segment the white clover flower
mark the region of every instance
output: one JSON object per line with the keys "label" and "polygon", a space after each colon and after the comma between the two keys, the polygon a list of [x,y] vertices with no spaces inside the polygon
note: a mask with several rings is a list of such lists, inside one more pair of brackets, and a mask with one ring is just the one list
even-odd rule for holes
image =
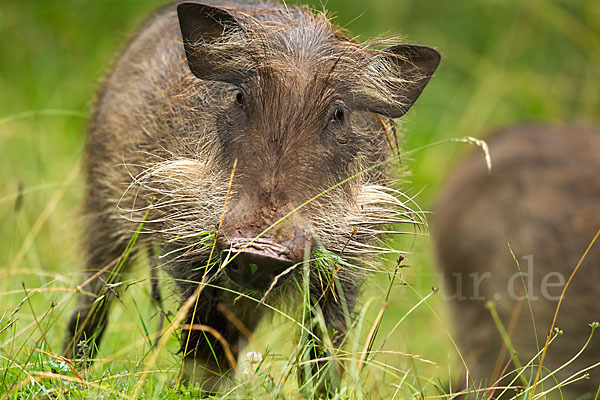
{"label": "white clover flower", "polygon": [[247,353],[247,358],[249,363],[252,364],[257,364],[263,361],[263,358],[261,353],[260,352],[256,352],[252,351]]}

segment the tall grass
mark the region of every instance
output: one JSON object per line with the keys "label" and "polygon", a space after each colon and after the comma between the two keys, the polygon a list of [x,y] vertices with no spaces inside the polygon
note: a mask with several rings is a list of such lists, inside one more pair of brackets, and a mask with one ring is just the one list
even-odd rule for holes
{"label": "tall grass", "polygon": [[[102,73],[129,32],[159,1],[95,1],[67,0],[62,2],[5,0],[0,5],[0,267],[0,398],[87,398],[140,397],[158,399],[193,398],[200,388],[172,387],[179,368],[178,344],[175,335],[165,340],[165,349],[153,358],[152,343],[161,314],[152,300],[145,256],[135,262],[140,265],[126,281],[112,311],[108,330],[93,366],[86,372],[61,357],[65,328],[81,279],[82,255],[78,245],[82,230],[78,209],[83,194],[80,161],[88,105]],[[600,3],[594,0],[534,0],[528,1],[470,0],[455,2],[329,0],[327,4],[337,23],[363,39],[383,34],[408,35],[407,40],[437,47],[444,56],[441,68],[402,125],[408,158],[401,160],[413,172],[403,189],[426,210],[447,170],[465,150],[466,145],[450,144],[431,147],[427,144],[465,136],[480,137],[493,128],[521,121],[596,123],[600,120]],[[342,362],[346,373],[339,377],[339,398],[445,398],[447,384],[461,360],[453,344],[448,314],[436,288],[441,285],[435,272],[433,256],[427,237],[413,236],[394,240],[393,247],[411,252],[396,271],[394,259],[389,258],[387,272],[376,273],[366,287],[349,336],[342,350],[325,352],[320,356]],[[303,367],[304,345],[296,324],[321,323],[318,314],[290,321],[290,315],[282,312],[263,324],[251,338],[247,350],[262,353],[262,360],[241,360],[238,379],[223,397],[298,398],[295,370]],[[165,309],[176,313],[175,303],[167,297]],[[173,284],[164,276],[163,293]],[[313,384],[301,390],[310,395]],[[484,389],[475,398],[487,398]],[[315,8],[322,9],[320,2],[312,2]]]}

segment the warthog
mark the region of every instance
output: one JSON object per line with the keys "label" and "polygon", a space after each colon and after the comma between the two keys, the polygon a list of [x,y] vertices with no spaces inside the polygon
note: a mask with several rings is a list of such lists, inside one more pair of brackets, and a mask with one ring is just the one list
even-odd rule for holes
{"label": "warthog", "polygon": [[[495,308],[516,353],[517,363],[525,367],[530,361],[537,367],[564,286],[600,227],[600,131],[571,127],[522,126],[504,130],[492,136],[489,141],[492,169],[488,172],[480,154],[472,154],[452,173],[435,206],[433,230],[439,258],[454,313],[455,335],[470,373],[469,387],[514,385],[521,386],[536,379],[537,368],[525,368],[522,378],[517,376],[518,365],[510,364],[509,352],[503,351],[503,338],[491,312]],[[582,377],[586,368],[600,363],[600,339],[594,336],[583,352],[573,362],[569,361],[583,348],[591,332],[589,324],[600,319],[600,243],[596,242],[584,259],[565,294],[556,323],[565,334],[556,337],[549,347],[543,363],[542,376],[549,377],[536,385],[536,394],[570,378]],[[585,393],[595,393],[600,383],[600,372],[598,368],[587,371],[591,379],[581,379],[561,389],[567,400]],[[497,388],[495,396],[503,392]]]}
{"label": "warthog", "polygon": [[[328,334],[335,346],[343,339],[370,252],[377,251],[375,244],[385,224],[415,218],[388,186],[388,161],[393,154],[394,119],[406,113],[426,85],[441,59],[438,52],[428,47],[398,43],[384,49],[360,44],[334,28],[324,14],[278,3],[180,2],[166,5],[151,16],[126,46],[99,90],[89,127],[86,145],[88,233],[85,290],[101,296],[83,296],[69,323],[68,356],[90,356],[102,337],[114,285],[127,267],[122,258],[133,232],[142,225],[133,253],[147,247],[159,250],[158,265],[173,276],[180,299],[196,298],[186,315],[182,345],[189,379],[205,380],[213,387],[240,351],[240,324],[252,332],[263,315],[265,307],[256,307],[259,299],[271,304],[300,297],[294,279],[302,277],[304,259],[310,263],[310,297],[325,319]],[[334,255],[338,262],[314,265],[315,253]],[[330,283],[323,285],[325,275],[333,276]],[[111,272],[111,262],[119,268],[118,274]],[[315,338],[316,348],[324,344]]]}

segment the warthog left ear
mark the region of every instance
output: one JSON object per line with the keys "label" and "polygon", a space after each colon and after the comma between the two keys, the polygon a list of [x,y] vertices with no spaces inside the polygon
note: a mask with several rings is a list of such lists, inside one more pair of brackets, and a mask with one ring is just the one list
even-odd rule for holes
{"label": "warthog left ear", "polygon": [[240,77],[222,61],[223,54],[218,54],[220,49],[215,49],[215,44],[233,34],[243,32],[239,22],[229,12],[222,8],[193,2],[185,2],[177,5],[177,13],[187,60],[192,73],[200,79],[219,80],[235,83]]}
{"label": "warthog left ear", "polygon": [[440,62],[441,56],[439,52],[430,47],[410,44],[401,44],[376,52],[368,64],[367,69],[367,89],[358,94],[363,107],[371,111],[394,118],[400,117],[406,113],[417,99],[432,76]]}

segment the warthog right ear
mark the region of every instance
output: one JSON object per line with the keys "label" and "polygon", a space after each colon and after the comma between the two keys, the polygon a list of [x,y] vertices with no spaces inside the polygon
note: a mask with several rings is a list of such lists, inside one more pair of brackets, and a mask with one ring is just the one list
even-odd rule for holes
{"label": "warthog right ear", "polygon": [[425,46],[406,44],[400,44],[377,52],[371,59],[366,69],[368,85],[368,89],[358,94],[357,100],[362,103],[362,107],[374,112],[394,118],[399,117],[406,113],[417,99],[432,76],[441,59],[440,53],[435,49]]}
{"label": "warthog right ear", "polygon": [[187,2],[177,5],[177,13],[187,60],[192,73],[198,78],[206,80],[219,80],[234,83],[239,80],[239,76],[232,71],[226,71],[222,64],[217,60],[218,56],[210,47],[231,34],[243,31],[236,19],[225,9],[198,3]]}

